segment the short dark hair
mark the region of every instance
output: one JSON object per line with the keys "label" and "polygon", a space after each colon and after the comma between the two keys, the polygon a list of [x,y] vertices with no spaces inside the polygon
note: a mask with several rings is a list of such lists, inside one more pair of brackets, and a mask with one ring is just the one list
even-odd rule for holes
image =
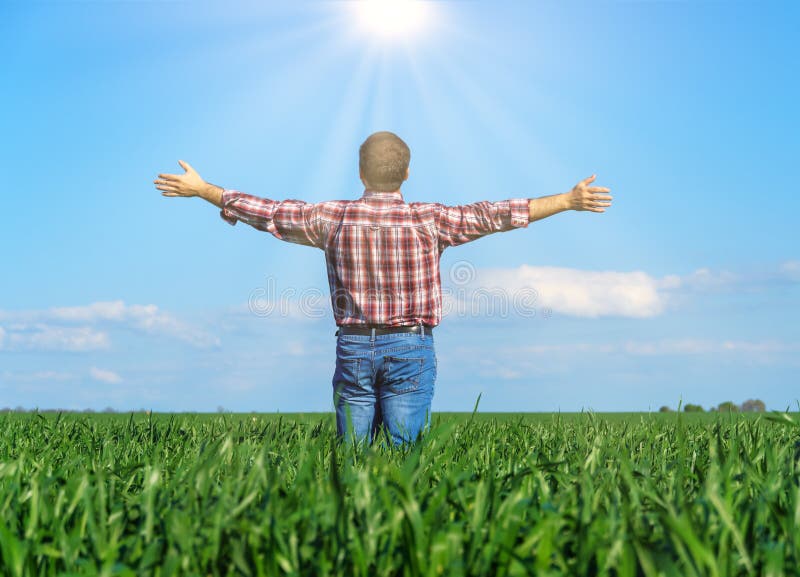
{"label": "short dark hair", "polygon": [[394,133],[386,131],[380,131],[372,134],[363,142],[359,150],[359,165],[361,173],[369,188],[379,191],[393,191],[399,189],[405,179],[410,160],[410,150],[407,144]]}

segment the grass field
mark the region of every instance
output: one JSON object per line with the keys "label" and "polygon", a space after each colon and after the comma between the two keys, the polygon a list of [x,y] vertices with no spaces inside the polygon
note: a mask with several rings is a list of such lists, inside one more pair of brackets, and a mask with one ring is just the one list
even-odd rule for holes
{"label": "grass field", "polygon": [[412,449],[355,448],[335,443],[332,415],[9,414],[0,415],[0,565],[4,575],[487,575],[800,575],[800,421],[796,414],[458,414],[435,414],[433,431]]}

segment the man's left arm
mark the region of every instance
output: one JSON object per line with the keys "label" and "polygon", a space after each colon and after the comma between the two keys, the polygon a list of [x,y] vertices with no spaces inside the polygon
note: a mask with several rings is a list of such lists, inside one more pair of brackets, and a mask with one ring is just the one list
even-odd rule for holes
{"label": "man's left arm", "polygon": [[493,233],[506,231],[516,228],[525,228],[529,221],[529,200],[525,198],[515,198],[501,201],[482,201],[464,205],[450,206],[436,204],[437,210],[437,216],[436,221],[440,251],[447,247],[456,246],[467,243]]}
{"label": "man's left arm", "polygon": [[610,192],[610,188],[589,186],[595,180],[596,174],[578,183],[570,192],[530,199],[518,198],[494,202],[485,201],[459,206],[448,206],[438,205],[439,211],[437,223],[440,250],[450,246],[457,246],[496,232],[502,232],[526,227],[529,222],[537,221],[567,210],[602,212],[610,205],[612,196],[604,193]]}
{"label": "man's left arm", "polygon": [[570,192],[530,199],[529,204],[529,222],[539,220],[567,210],[602,212],[611,204],[612,196],[604,193],[610,192],[610,188],[604,187],[589,186],[596,178],[596,174],[579,182]]}

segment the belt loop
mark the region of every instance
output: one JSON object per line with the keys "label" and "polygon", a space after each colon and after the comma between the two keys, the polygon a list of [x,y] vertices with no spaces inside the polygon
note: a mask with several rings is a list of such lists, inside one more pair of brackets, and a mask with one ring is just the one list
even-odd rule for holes
{"label": "belt loop", "polygon": [[370,340],[372,343],[375,339],[375,333],[376,331],[375,327],[372,327],[371,330],[371,336]]}
{"label": "belt loop", "polygon": [[420,322],[419,327],[420,325],[420,333],[423,338],[425,335],[425,329],[424,324]]}

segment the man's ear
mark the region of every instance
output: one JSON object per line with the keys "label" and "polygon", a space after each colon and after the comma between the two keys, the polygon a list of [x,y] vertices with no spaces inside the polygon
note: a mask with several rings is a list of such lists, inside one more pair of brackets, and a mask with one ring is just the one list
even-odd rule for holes
{"label": "man's ear", "polygon": [[409,177],[409,168],[407,167],[405,174],[404,181],[408,179]]}

